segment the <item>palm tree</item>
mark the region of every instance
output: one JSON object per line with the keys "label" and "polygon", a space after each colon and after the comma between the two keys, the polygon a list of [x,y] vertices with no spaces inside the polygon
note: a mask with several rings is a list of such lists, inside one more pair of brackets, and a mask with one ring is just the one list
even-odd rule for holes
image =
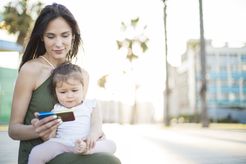
{"label": "palm tree", "polygon": [[[144,35],[144,31],[147,27],[148,26],[144,26],[143,31],[140,35],[134,33],[134,36],[124,38],[123,40],[116,40],[116,41],[118,48],[118,49],[125,48],[127,49],[127,53],[125,54],[126,59],[130,62],[130,67],[132,68],[128,69],[131,71],[131,74],[134,70],[134,61],[138,59],[140,54],[136,54],[133,49],[133,46],[136,45],[140,46],[141,49],[144,54],[146,52],[148,48],[147,43],[149,39]],[[132,108],[131,119],[130,123],[134,125],[137,121],[137,114],[138,114],[137,110],[137,106],[136,93],[138,89],[138,84],[134,84],[134,93],[135,91],[134,99],[134,103]],[[124,22],[121,22],[121,28],[123,32],[125,32],[129,29],[130,30],[131,29],[135,30],[138,26],[140,18],[138,17],[134,19],[131,19],[130,21],[130,25]],[[98,85],[103,88],[105,88],[105,83],[107,82],[108,74],[107,74],[103,76],[98,80]],[[126,70],[121,71],[125,73],[130,73]]]}
{"label": "palm tree", "polygon": [[169,82],[168,73],[169,69],[168,56],[168,52],[167,35],[167,7],[166,0],[162,0],[164,5],[164,25],[165,41],[165,67],[166,77],[165,84],[164,101],[165,102],[164,109],[164,122],[165,126],[170,126],[169,109],[169,94],[170,96]]}
{"label": "palm tree", "polygon": [[[116,41],[118,46],[118,49],[125,48],[127,48],[127,52],[128,51],[126,55],[127,60],[132,63],[134,60],[138,59],[139,56],[136,54],[134,52],[132,48],[133,45],[136,44],[140,45],[141,48],[144,54],[148,48],[147,46],[148,38],[144,36],[140,36],[140,35],[138,36],[132,36],[132,38],[126,38],[120,41],[118,40]],[[131,28],[135,29],[137,26],[139,22],[139,18],[136,18],[131,20],[130,27],[127,26],[125,22],[122,22],[121,25],[122,27],[120,28],[124,31],[125,31],[129,28]],[[144,26],[144,31],[147,27],[148,26]]]}
{"label": "palm tree", "polygon": [[[140,56],[133,51],[133,46],[134,44],[138,44],[140,47],[143,53],[145,53],[146,52],[148,48],[147,43],[149,39],[145,36],[142,33],[141,35],[133,36],[131,37],[133,38],[126,38],[120,41],[118,40],[116,41],[118,46],[118,49],[125,48],[127,49],[126,59],[131,63],[131,67],[130,71],[134,71],[133,68],[133,61],[138,59],[139,57]],[[132,109],[131,119],[130,123],[133,124],[137,123],[137,117],[138,113],[137,108],[137,91],[139,87],[139,85],[135,83],[134,86],[134,103]],[[131,28],[135,29],[138,25],[139,21],[139,17],[135,19],[131,19],[130,27],[126,25],[127,24],[123,22],[121,23],[123,31],[125,31],[128,29],[126,28]],[[145,25],[143,30],[144,30],[148,27],[146,26]]]}
{"label": "palm tree", "polygon": [[202,0],[199,0],[199,4],[200,28],[200,52],[201,70],[201,87],[200,91],[201,103],[201,115],[202,127],[208,127],[209,125],[208,115],[207,112],[206,95],[207,86],[206,77],[206,58],[205,43],[204,34],[203,19],[203,15]]}
{"label": "palm tree", "polygon": [[25,41],[25,39],[33,21],[33,17],[37,15],[40,12],[43,5],[40,1],[36,2],[31,5],[30,6],[28,0],[22,0],[20,1],[12,1],[7,4],[4,8],[4,10],[2,14],[3,16],[3,21],[0,25],[0,29],[4,29],[8,31],[11,34],[16,34],[18,33],[17,41],[16,42],[21,45],[23,46]]}

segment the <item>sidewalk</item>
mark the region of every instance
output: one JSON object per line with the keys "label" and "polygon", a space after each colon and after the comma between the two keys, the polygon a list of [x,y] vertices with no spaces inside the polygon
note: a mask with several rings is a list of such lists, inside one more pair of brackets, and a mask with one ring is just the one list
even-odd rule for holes
{"label": "sidewalk", "polygon": [[1,127],[0,130],[0,162],[2,164],[17,164],[18,151],[19,143],[18,141],[15,141],[10,138],[9,138],[8,134],[6,130],[8,128],[4,127]]}
{"label": "sidewalk", "polygon": [[235,128],[235,126],[230,128],[221,127],[220,130],[218,127],[214,128],[202,128],[198,125],[183,125],[165,128],[165,127],[158,125],[137,125],[133,126],[129,125],[111,125],[105,127],[105,133],[116,141],[118,147],[116,154],[121,160],[123,164],[135,164],[139,163],[144,164],[161,164],[165,163],[170,164],[239,164],[246,164],[246,129],[242,128]]}
{"label": "sidewalk", "polygon": [[[242,128],[220,128],[202,128],[198,125],[186,124],[173,126],[168,128],[158,125],[134,125],[104,124],[103,129],[107,137],[114,140],[117,145],[117,150],[115,154],[121,160],[122,164],[164,164],[162,163],[172,164],[242,164],[246,163],[246,129]],[[17,164],[18,142],[9,138],[5,128],[0,128],[0,163],[7,164]]]}

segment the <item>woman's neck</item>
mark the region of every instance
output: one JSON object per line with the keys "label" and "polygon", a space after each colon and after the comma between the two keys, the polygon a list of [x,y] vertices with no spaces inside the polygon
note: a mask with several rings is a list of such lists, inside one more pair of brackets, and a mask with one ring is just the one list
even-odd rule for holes
{"label": "woman's neck", "polygon": [[44,60],[45,60],[48,65],[49,63],[49,67],[50,66],[54,69],[57,67],[49,61],[45,56],[39,56]]}

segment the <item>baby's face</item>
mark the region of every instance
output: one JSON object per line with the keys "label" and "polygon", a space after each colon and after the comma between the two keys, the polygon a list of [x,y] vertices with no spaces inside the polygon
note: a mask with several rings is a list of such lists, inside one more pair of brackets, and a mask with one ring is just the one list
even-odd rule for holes
{"label": "baby's face", "polygon": [[57,98],[59,102],[59,103],[68,108],[74,107],[82,102],[84,96],[84,92],[82,83],[78,80],[73,78],[71,78],[64,82],[58,82],[56,85],[56,92]]}

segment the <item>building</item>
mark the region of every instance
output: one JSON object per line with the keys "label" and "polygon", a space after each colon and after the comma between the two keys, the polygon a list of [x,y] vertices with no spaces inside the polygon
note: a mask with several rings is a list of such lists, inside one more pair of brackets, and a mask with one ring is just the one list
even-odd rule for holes
{"label": "building", "polygon": [[[225,119],[234,120],[242,123],[246,123],[246,46],[238,47],[229,47],[227,43],[222,47],[214,47],[211,41],[206,41],[206,67],[207,89],[207,103],[209,118],[218,121]],[[175,74],[171,75],[172,79],[175,79],[176,86],[172,89],[172,95],[179,95],[175,103],[174,112],[179,115],[191,115],[200,113],[200,98],[199,94],[200,86],[200,71],[199,44],[199,40],[190,40],[187,44],[187,50],[182,56],[181,66],[175,69]]]}
{"label": "building", "polygon": [[8,123],[11,109],[11,105],[14,87],[15,82],[17,75],[17,68],[19,64],[19,52],[21,52],[22,48],[23,47],[19,45],[14,42],[12,42],[4,40],[0,40],[0,124],[6,124]]}

